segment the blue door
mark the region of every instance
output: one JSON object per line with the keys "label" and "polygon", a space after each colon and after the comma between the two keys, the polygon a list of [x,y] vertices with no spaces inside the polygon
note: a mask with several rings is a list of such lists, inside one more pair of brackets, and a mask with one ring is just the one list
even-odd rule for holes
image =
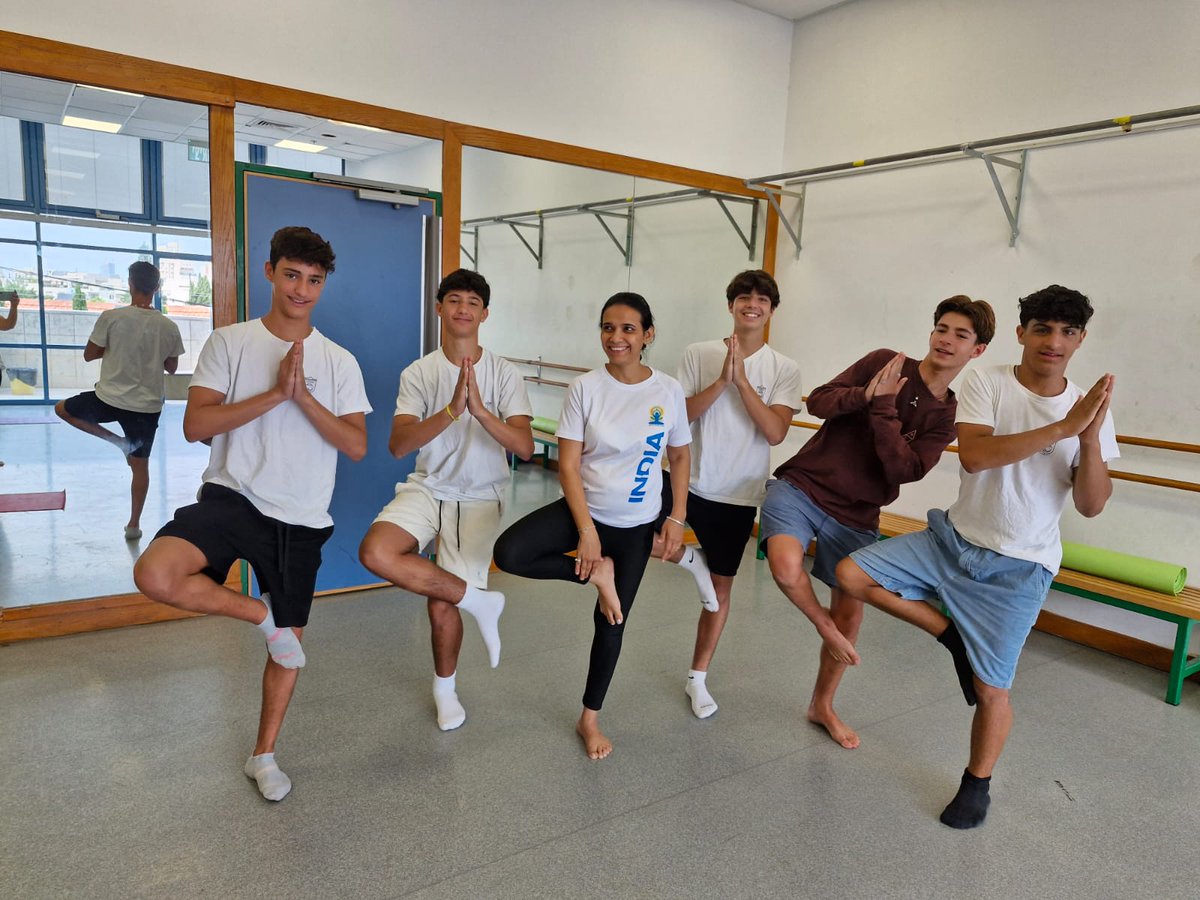
{"label": "blue door", "polygon": [[414,207],[358,199],[355,189],[313,181],[309,176],[256,166],[239,166],[239,258],[242,318],[259,318],[270,309],[270,285],[263,275],[263,263],[269,260],[270,238],[278,228],[295,224],[309,227],[330,242],[336,255],[336,271],[328,280],[312,322],[321,333],[353,353],[361,368],[373,412],[368,417],[368,455],[358,464],[340,456],[331,508],[336,531],[325,546],[316,590],[332,591],[379,583],[377,578],[359,564],[356,548],[379,510],[392,499],[396,482],[403,481],[413,468],[415,458],[393,459],[387,448],[400,372],[422,354],[422,319],[428,279],[437,275],[426,271],[426,244],[436,212],[434,196],[423,197]]}

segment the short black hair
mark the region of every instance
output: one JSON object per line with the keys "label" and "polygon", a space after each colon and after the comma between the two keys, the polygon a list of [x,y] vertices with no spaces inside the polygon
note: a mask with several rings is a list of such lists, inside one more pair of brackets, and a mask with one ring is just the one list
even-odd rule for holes
{"label": "short black hair", "polygon": [[618,292],[610,297],[603,306],[601,312],[601,320],[608,309],[614,306],[626,306],[639,314],[643,330],[647,331],[654,326],[654,318],[648,302],[642,295],[632,292]]}
{"label": "short black hair", "polygon": [[270,264],[274,267],[283,257],[323,268],[327,274],[335,272],[335,255],[331,245],[318,234],[304,226],[287,226],[276,231],[272,238],[270,248]]}
{"label": "short black hair", "polygon": [[726,289],[727,303],[732,304],[736,297],[752,293],[758,293],[770,299],[772,310],[776,309],[780,302],[780,296],[777,284],[771,275],[763,269],[744,271],[735,276]]}
{"label": "short black hair", "polygon": [[137,261],[130,265],[128,271],[128,277],[129,285],[133,292],[141,294],[155,294],[161,283],[160,270],[148,261]]}
{"label": "short black hair", "polygon": [[994,311],[988,302],[983,300],[976,301],[965,295],[956,295],[942,301],[935,310],[933,320],[935,327],[945,313],[958,313],[969,319],[976,336],[976,344],[990,344],[995,334],[995,316]]}
{"label": "short black hair", "polygon": [[484,277],[477,272],[471,270],[460,268],[449,274],[439,284],[436,295],[437,302],[441,302],[445,295],[454,291],[472,292],[479,296],[483,304],[484,308],[488,308],[490,300],[490,286]]}
{"label": "short black hair", "polygon": [[1082,329],[1085,328],[1094,311],[1088,297],[1079,292],[1054,283],[1019,300],[1019,311],[1020,325],[1025,328],[1032,319],[1044,322],[1059,322]]}

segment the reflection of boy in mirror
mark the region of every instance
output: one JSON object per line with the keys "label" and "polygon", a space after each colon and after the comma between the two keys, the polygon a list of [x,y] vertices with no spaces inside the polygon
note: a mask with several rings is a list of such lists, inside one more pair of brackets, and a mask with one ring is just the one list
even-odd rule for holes
{"label": "reflection of boy in mirror", "polygon": [[[702,549],[683,547],[667,558],[689,570],[698,583],[702,605],[691,667],[685,686],[695,716],[706,719],[718,710],[706,684],[707,671],[728,616],[732,584],[753,526],[769,469],[769,449],[786,438],[792,417],[801,404],[800,372],[796,363],[766,345],[766,327],[780,301],[778,288],[772,277],[760,269],[739,273],[726,288],[727,305],[733,321],[733,333],[724,339],[692,344],[686,349],[677,375],[687,397],[687,413],[693,437],[687,519]],[[670,483],[664,479],[664,511],[671,508]],[[662,558],[662,541],[656,538],[654,556]]]}
{"label": "reflection of boy in mirror", "polygon": [[[769,483],[762,512],[760,540],[765,542],[771,572],[782,591],[813,623],[823,640],[818,673],[807,715],[809,720],[825,728],[836,742],[849,750],[858,746],[860,737],[833,712],[833,697],[848,664],[859,662],[854,646],[863,616],[862,602],[841,589],[834,571],[838,561],[857,549],[877,542],[880,508],[896,500],[901,484],[919,481],[936,464],[954,435],[955,397],[949,386],[968,362],[983,353],[994,334],[995,320],[991,305],[960,295],[942,301],[935,309],[927,354],[919,362],[888,349],[873,350],[826,384],[814,389],[806,400],[808,413],[826,421],[802,449],[774,472],[778,479]],[[831,610],[825,610],[816,597],[803,563],[806,549],[815,537],[817,547],[811,574],[831,588]]]}
{"label": "reflection of boy in mirror", "polygon": [[[180,355],[186,351],[177,325],[153,307],[153,298],[161,283],[158,269],[149,262],[139,261],[129,266],[128,279],[131,304],[101,312],[82,354],[85,361],[101,360],[100,379],[92,390],[61,401],[54,408],[59,417],[76,428],[114,444],[122,453],[131,469],[131,514],[124,532],[126,541],[141,538],[140,519],[149,487],[148,462],[164,401],[165,373],[175,373]],[[101,424],[115,421],[121,426],[123,438]]]}
{"label": "reflection of boy in mirror", "polygon": [[948,510],[929,510],[927,530],[898,537],[858,551],[840,562],[835,573],[847,593],[928,632],[951,653],[966,703],[977,706],[970,729],[970,754],[957,794],[940,816],[941,823],[960,830],[982,825],[990,803],[990,779],[1013,723],[1009,694],[1019,656],[1061,562],[1060,518],[1068,496],[1079,514],[1091,518],[1103,511],[1113,489],[1107,462],[1119,455],[1111,413],[1113,375],[1105,374],[1086,392],[1064,377],[1070,359],[1083,343],[1093,310],[1087,296],[1053,284],[1020,300],[1018,340],[1023,350],[1020,364],[975,368],[961,387],[956,419],[961,467],[958,499]]}
{"label": "reflection of boy in mirror", "polygon": [[[388,449],[397,459],[419,450],[414,471],[370,527],[360,546],[360,560],[370,571],[401,588],[427,598],[434,662],[433,692],[438,726],[443,732],[460,727],[467,717],[456,693],[456,670],[463,637],[462,610],[470,613],[478,624],[493,667],[498,664],[500,652],[498,620],[504,606],[504,594],[485,589],[510,475],[505,450],[527,460],[532,456],[531,408],[522,377],[512,364],[479,345],[479,328],[489,315],[490,286],[480,274],[461,268],[445,277],[437,290],[436,312],[441,321],[441,347],[411,364],[402,373]],[[436,565],[419,553],[437,539]]]}
{"label": "reflection of boy in mirror", "polygon": [[[310,318],[335,262],[331,246],[308,228],[286,227],[274,234],[265,273],[272,286],[271,309],[264,317],[215,329],[200,353],[191,382],[183,426],[188,441],[213,440],[197,503],[179,509],[135,564],[135,584],[151,599],[189,611],[227,616],[257,625],[266,639],[268,656],[262,681],[262,704],[255,750],[243,769],[267,800],[281,800],[292,786],[274,761],[275,744],[305,656],[300,641],[309,616],[322,547],[334,528],[328,512],[339,451],[357,462],[367,450],[365,416],[370,410],[360,369],[352,355],[313,329]],[[223,586],[231,565],[240,558],[251,564],[263,593],[261,601]]]}

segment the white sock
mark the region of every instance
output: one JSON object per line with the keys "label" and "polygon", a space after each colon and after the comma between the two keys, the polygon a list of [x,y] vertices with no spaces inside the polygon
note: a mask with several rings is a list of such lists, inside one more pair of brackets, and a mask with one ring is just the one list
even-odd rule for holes
{"label": "white sock", "polygon": [[456,694],[456,674],[443,678],[435,674],[433,684],[433,694],[437,711],[437,719],[439,730],[448,731],[456,729],[465,722],[466,714]]}
{"label": "white sock", "polygon": [[687,570],[693,575],[700,593],[702,606],[707,611],[716,613],[719,609],[719,603],[704,554],[701,550],[691,547],[684,547],[683,555],[678,564]]}
{"label": "white sock", "polygon": [[276,801],[283,799],[291,790],[292,784],[290,780],[279,768],[274,759],[274,752],[249,757],[244,767],[245,774],[256,782],[263,797],[269,800]]}
{"label": "white sock", "polygon": [[270,604],[269,595],[264,593],[261,599],[267,610],[266,618],[257,626],[265,635],[267,648],[272,659],[282,667],[290,669],[304,667],[306,660],[300,641],[290,627],[280,628],[276,626]]}
{"label": "white sock", "polygon": [[710,717],[717,711],[718,706],[706,687],[706,671],[689,670],[688,676],[685,686],[685,692],[691,699],[692,709],[697,718],[704,719]]}
{"label": "white sock", "polygon": [[488,652],[491,667],[497,667],[500,659],[501,645],[497,622],[505,606],[505,597],[501,592],[483,590],[468,584],[464,595],[457,605],[460,610],[470,613],[476,621]]}

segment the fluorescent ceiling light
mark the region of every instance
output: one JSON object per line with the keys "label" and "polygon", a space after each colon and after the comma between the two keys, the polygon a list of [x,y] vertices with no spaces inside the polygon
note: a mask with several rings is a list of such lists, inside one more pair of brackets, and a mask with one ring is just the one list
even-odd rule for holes
{"label": "fluorescent ceiling light", "polygon": [[87,89],[101,91],[109,93],[140,98],[145,98],[142,94],[107,88],[90,85],[82,84],[79,86]]}
{"label": "fluorescent ceiling light", "polygon": [[326,146],[285,139],[277,142],[274,146],[286,149],[299,150],[297,151],[316,153],[326,150]]}
{"label": "fluorescent ceiling light", "polygon": [[384,129],[354,123],[335,120],[327,120],[332,124],[355,128],[374,132],[387,133]]}
{"label": "fluorescent ceiling light", "polygon": [[120,131],[123,126],[119,123],[90,119],[67,115],[63,115],[61,124],[65,126],[87,129],[109,133],[116,133]]}

